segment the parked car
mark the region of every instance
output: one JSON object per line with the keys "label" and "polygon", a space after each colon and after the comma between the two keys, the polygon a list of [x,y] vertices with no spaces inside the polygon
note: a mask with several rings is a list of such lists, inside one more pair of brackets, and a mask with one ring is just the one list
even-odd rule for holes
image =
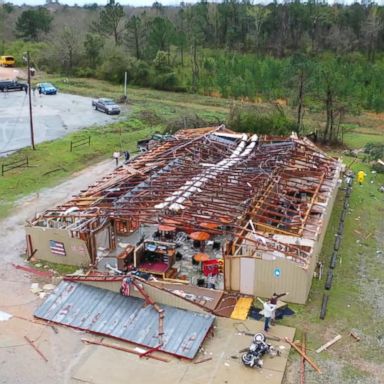
{"label": "parked car", "polygon": [[9,55],[7,56],[0,56],[0,66],[9,67],[13,67],[15,64],[15,60],[13,56],[9,56]]}
{"label": "parked car", "polygon": [[120,108],[113,100],[105,98],[100,98],[92,101],[92,105],[95,109],[99,111],[104,112],[109,115],[110,114],[120,114]]}
{"label": "parked car", "polygon": [[20,91],[22,90],[27,91],[28,87],[29,86],[25,83],[21,83],[15,80],[0,80],[0,89],[2,92],[9,91],[15,91],[19,90]]}
{"label": "parked car", "polygon": [[40,83],[38,84],[37,85],[37,89],[40,90],[42,94],[49,95],[56,95],[57,93],[57,88],[55,87],[50,83]]}

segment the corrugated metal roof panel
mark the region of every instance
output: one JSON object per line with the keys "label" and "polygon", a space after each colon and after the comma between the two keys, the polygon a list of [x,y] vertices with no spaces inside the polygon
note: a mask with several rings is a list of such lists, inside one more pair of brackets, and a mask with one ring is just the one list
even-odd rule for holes
{"label": "corrugated metal roof panel", "polygon": [[[100,334],[117,338],[150,348],[158,347],[158,337],[159,315],[153,307],[149,305],[144,307],[144,300],[133,297],[126,297],[110,291],[75,282],[63,281],[36,311],[34,315],[39,318]],[[164,345],[158,350],[191,359],[195,356],[214,320],[214,315],[189,311],[164,305],[160,305],[164,312]]]}

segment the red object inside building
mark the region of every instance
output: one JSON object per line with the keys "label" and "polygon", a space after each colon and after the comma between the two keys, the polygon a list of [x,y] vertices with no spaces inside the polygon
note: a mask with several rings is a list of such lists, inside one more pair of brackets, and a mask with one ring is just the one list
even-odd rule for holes
{"label": "red object inside building", "polygon": [[202,270],[204,275],[207,276],[211,275],[214,276],[218,274],[219,272],[219,264],[218,260],[209,260],[204,262],[203,263]]}

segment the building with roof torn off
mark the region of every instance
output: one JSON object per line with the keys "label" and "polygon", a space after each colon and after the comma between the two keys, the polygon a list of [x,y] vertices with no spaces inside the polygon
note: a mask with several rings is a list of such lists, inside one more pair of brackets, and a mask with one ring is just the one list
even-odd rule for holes
{"label": "building with roof torn off", "polygon": [[139,155],[75,196],[69,201],[34,217],[26,226],[28,255],[53,262],[91,267],[100,271],[126,272],[133,269],[156,276],[158,280],[189,282],[194,285],[213,287],[230,292],[268,297],[275,291],[289,291],[288,301],[302,304],[306,301],[336,194],[342,165],[340,161],[327,155],[305,138],[260,136],[237,133],[220,126],[179,131],[165,141],[156,143],[149,151]]}

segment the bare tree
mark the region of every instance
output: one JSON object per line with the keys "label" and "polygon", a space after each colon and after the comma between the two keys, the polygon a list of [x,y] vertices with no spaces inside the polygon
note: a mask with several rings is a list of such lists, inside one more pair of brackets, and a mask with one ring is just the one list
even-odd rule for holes
{"label": "bare tree", "polygon": [[112,36],[116,45],[119,45],[121,41],[121,35],[123,31],[124,27],[123,22],[122,22],[125,15],[123,8],[119,3],[115,3],[115,0],[109,0],[109,2],[100,13],[99,21],[93,24],[93,30],[107,37]]}
{"label": "bare tree", "polygon": [[255,49],[257,52],[261,42],[261,30],[264,23],[270,13],[271,13],[270,10],[264,7],[259,5],[255,5],[255,6],[248,8],[247,9],[247,13],[249,17],[253,20],[253,28],[251,33],[250,34],[254,44]]}
{"label": "bare tree", "polygon": [[129,47],[133,46],[134,51],[137,59],[141,59],[142,53],[141,41],[142,41],[144,35],[144,26],[140,17],[134,15],[126,22],[126,27],[125,40],[128,46]]}
{"label": "bare tree", "polygon": [[364,39],[364,44],[367,51],[368,61],[374,62],[375,58],[379,34],[383,28],[383,23],[378,12],[377,6],[372,6],[369,11],[369,15],[363,24],[362,28]]}
{"label": "bare tree", "polygon": [[81,44],[78,31],[74,28],[65,25],[64,29],[56,41],[56,43],[58,50],[59,60],[61,61],[62,65],[68,72],[72,72],[74,66],[77,62],[80,56]]}

